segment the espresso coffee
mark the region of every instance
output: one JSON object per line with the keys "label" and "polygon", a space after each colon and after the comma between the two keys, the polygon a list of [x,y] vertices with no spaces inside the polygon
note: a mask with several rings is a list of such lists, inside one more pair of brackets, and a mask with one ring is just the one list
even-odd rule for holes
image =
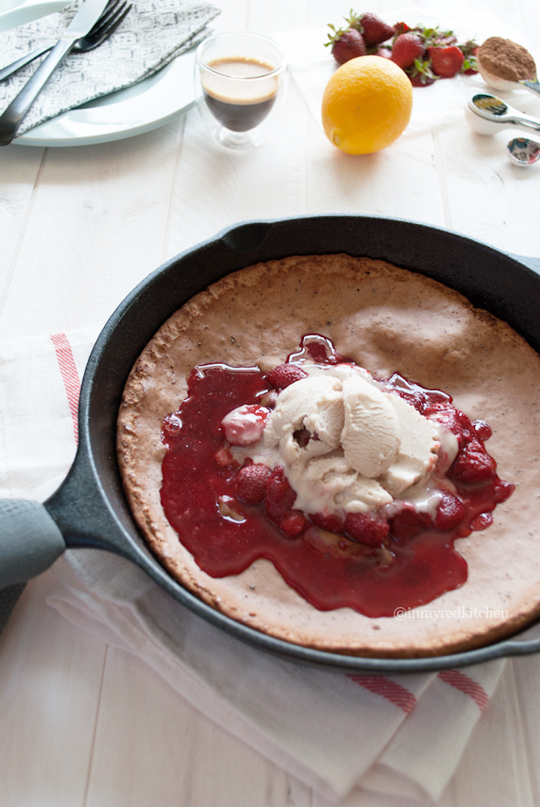
{"label": "espresso coffee", "polygon": [[278,85],[278,77],[270,74],[276,69],[271,65],[254,59],[235,57],[214,60],[208,63],[209,70],[201,70],[201,80],[205,101],[213,116],[226,128],[235,132],[246,132],[259,125],[269,113],[275,102]]}

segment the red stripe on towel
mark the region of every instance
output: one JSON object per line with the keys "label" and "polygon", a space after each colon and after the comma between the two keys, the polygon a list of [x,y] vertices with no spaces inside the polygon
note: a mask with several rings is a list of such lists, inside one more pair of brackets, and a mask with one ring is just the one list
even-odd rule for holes
{"label": "red stripe on towel", "polygon": [[408,714],[412,712],[417,703],[416,698],[411,692],[401,685],[383,676],[353,675],[347,675],[351,680],[372,692],[385,698],[400,708]]}
{"label": "red stripe on towel", "polygon": [[446,683],[452,686],[471,697],[476,703],[481,711],[485,709],[489,702],[489,697],[481,685],[474,681],[467,675],[457,670],[447,670],[438,673],[438,677]]}
{"label": "red stripe on towel", "polygon": [[78,407],[80,388],[80,381],[71,346],[65,334],[55,334],[50,337],[54,345],[57,358],[65,389],[72,418],[75,441],[78,443]]}

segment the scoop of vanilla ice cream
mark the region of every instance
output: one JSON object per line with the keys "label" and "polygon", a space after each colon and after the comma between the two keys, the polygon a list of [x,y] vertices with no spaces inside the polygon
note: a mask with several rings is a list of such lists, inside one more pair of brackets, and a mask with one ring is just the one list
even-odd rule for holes
{"label": "scoop of vanilla ice cream", "polygon": [[414,407],[398,396],[388,395],[388,400],[396,415],[398,423],[400,446],[398,454],[394,461],[386,468],[381,483],[392,496],[398,496],[432,471],[436,465],[439,446],[438,431],[435,423],[422,416]]}
{"label": "scoop of vanilla ice cream", "polygon": [[367,512],[392,502],[392,497],[376,480],[363,477],[349,465],[341,451],[330,454],[311,458],[305,464],[295,463],[288,468],[287,473],[289,482],[298,495],[294,506],[306,513],[321,512],[325,513],[346,512]]}
{"label": "scoop of vanilla ice cream", "polygon": [[[306,462],[309,457],[327,453],[339,447],[344,422],[342,384],[339,379],[329,375],[309,377],[293,383],[279,394],[276,406],[271,415],[265,433],[265,443],[267,447],[278,446],[282,456],[290,465],[301,458]],[[299,442],[294,435],[304,430],[310,433],[311,439]]]}
{"label": "scoop of vanilla ice cream", "polygon": [[409,488],[420,500],[424,494],[422,484],[427,482],[436,464],[440,442],[438,438],[439,424],[427,419],[403,399],[387,392],[366,370],[350,365],[325,366],[304,364],[303,369],[309,374],[284,389],[278,396],[275,407],[270,413],[262,439],[256,445],[231,449],[239,463],[249,457],[272,468],[282,464],[290,484],[297,494],[294,507],[309,513],[328,513],[367,512],[391,503],[395,497],[405,497]]}
{"label": "scoop of vanilla ice cream", "polygon": [[400,448],[399,421],[388,395],[359,375],[346,378],[343,383],[344,422],[341,440],[345,458],[351,466],[363,476],[369,478],[377,478],[389,468],[396,458]]}

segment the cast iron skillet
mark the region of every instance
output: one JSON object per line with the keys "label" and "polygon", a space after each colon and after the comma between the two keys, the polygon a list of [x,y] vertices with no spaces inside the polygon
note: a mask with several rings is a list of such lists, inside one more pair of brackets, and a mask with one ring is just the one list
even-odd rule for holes
{"label": "cast iron skillet", "polygon": [[434,658],[408,659],[359,658],[313,650],[275,639],[235,622],[202,602],[169,576],[147,549],[133,520],[124,495],[116,459],[115,442],[116,419],[123,388],[131,368],[139,354],[164,321],[188,299],[228,273],[257,262],[298,254],[345,253],[379,259],[422,273],[462,292],[476,306],[484,308],[510,324],[540,353],[540,260],[512,256],[451,232],[411,222],[381,218],[341,215],[292,218],[274,221],[255,221],[236,225],[165,263],[133,290],[112,315],[96,342],[88,363],[81,390],[79,418],[80,444],[76,459],[62,487],[43,505],[22,500],[0,502],[0,587],[27,580],[45,570],[68,547],[91,547],[110,551],[133,561],[176,600],[237,638],[286,659],[341,671],[416,672],[468,665],[503,656],[527,654],[540,651],[540,623],[510,638],[476,650]]}

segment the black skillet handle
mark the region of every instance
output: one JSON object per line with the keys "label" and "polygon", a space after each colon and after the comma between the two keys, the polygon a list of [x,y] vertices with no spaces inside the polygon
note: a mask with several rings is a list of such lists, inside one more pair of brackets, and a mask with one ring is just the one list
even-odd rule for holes
{"label": "black skillet handle", "polygon": [[25,582],[45,571],[64,551],[66,547],[62,534],[56,524],[43,506],[37,502],[19,499],[0,500],[0,633],[1,633],[24,587]]}

